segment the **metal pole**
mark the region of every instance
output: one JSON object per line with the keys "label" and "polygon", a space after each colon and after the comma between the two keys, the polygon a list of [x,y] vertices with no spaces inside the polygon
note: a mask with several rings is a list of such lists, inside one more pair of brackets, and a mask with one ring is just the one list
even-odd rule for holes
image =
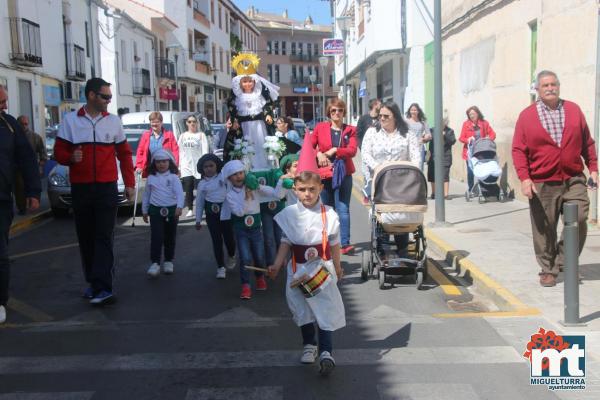
{"label": "metal pole", "polygon": [[219,122],[217,120],[218,116],[217,109],[217,76],[215,72],[213,76],[214,80],[214,91],[213,95],[214,105],[214,118],[213,122],[215,123]]}
{"label": "metal pole", "polygon": [[[597,37],[596,72],[595,97],[594,120],[594,138],[597,148],[597,153],[600,148],[599,143],[600,129],[599,124],[600,126],[600,2],[598,2],[597,19]],[[591,216],[590,218],[592,223],[595,224],[598,222],[598,190],[591,192],[591,200],[590,204]]]}
{"label": "metal pole", "polygon": [[177,110],[179,110],[179,94],[178,75],[178,57],[177,52],[174,56],[175,60],[175,75],[176,95],[176,99],[177,100],[173,100],[173,106],[175,103],[175,101],[177,101]]}
{"label": "metal pole", "polygon": [[442,50],[441,27],[441,0],[434,0],[434,86],[435,116],[434,145],[434,169],[435,191],[435,224],[445,224],[445,208],[443,166],[443,160],[444,146],[442,114],[443,110],[442,83]]}
{"label": "metal pole", "polygon": [[316,122],[315,107],[315,103],[314,86],[314,81],[313,83],[311,79],[311,83],[312,101],[312,112],[313,120],[315,120]]}
{"label": "metal pole", "polygon": [[322,66],[322,112],[321,117],[323,118],[325,117],[326,109],[326,105],[325,86],[325,75],[326,71],[325,70],[325,66]]}
{"label": "metal pole", "polygon": [[573,202],[568,202],[563,205],[564,227],[563,231],[564,245],[564,318],[563,325],[580,325],[579,314],[579,267],[578,263],[579,251],[579,243],[578,208],[578,204]]}
{"label": "metal pole", "polygon": [[344,51],[344,62],[343,69],[344,67],[343,87],[343,91],[344,101],[346,104],[346,124],[349,124],[349,107],[347,95],[347,86],[346,82],[347,76],[347,46],[346,42],[347,36],[347,30],[343,30],[342,33],[343,33]]}

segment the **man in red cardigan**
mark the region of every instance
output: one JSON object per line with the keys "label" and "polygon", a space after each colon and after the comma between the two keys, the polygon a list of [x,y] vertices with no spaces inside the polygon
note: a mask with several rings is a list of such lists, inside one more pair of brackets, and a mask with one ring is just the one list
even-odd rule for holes
{"label": "man in red cardigan", "polygon": [[[596,149],[583,113],[575,103],[560,99],[560,85],[557,75],[550,71],[542,71],[537,75],[536,84],[539,100],[522,111],[517,121],[513,138],[512,151],[513,160],[517,174],[521,182],[522,193],[529,199],[534,249],[537,260],[541,267],[540,282],[541,286],[550,287],[556,285],[556,278],[563,265],[563,242],[562,237],[557,243],[557,226],[563,204],[568,201],[578,203],[579,246],[581,251],[585,242],[587,231],[587,220],[589,208],[588,187],[595,189],[598,183],[598,169]],[[582,158],[590,171],[590,179],[587,185]]]}

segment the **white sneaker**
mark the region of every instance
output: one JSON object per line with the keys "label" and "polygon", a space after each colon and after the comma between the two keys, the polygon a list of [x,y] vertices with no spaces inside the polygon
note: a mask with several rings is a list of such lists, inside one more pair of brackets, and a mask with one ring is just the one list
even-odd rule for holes
{"label": "white sneaker", "polygon": [[334,370],[335,366],[335,362],[333,358],[329,352],[327,351],[323,351],[320,355],[320,368],[319,373],[324,376],[328,375]]}
{"label": "white sneaker", "polygon": [[234,256],[228,258],[226,262],[226,265],[227,269],[232,270],[236,267],[237,263],[237,258],[235,254],[234,255]]}
{"label": "white sneaker", "polygon": [[0,305],[0,324],[3,324],[6,320],[6,311],[5,307]]}
{"label": "white sneaker", "polygon": [[217,268],[216,278],[219,279],[225,279],[226,277],[226,270],[224,267],[221,267]]}
{"label": "white sneaker", "polygon": [[173,274],[174,270],[174,265],[173,263],[169,261],[165,261],[163,265],[163,273],[166,274]]}
{"label": "white sneaker", "polygon": [[308,344],[304,346],[303,351],[302,358],[301,356],[300,362],[303,364],[311,364],[315,362],[317,357],[317,346]]}
{"label": "white sneaker", "polygon": [[186,218],[187,216],[188,218],[194,216],[193,210],[191,209],[190,208],[186,214]]}
{"label": "white sneaker", "polygon": [[156,278],[159,275],[160,271],[160,267],[158,263],[153,263],[148,270],[147,273],[150,277]]}

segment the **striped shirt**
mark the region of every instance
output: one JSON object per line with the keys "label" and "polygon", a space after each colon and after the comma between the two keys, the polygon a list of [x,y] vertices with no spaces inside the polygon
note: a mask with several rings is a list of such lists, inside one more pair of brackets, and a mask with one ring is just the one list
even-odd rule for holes
{"label": "striped shirt", "polygon": [[560,100],[557,109],[553,110],[546,105],[539,99],[536,103],[538,116],[542,125],[556,144],[560,147],[564,128],[565,114],[562,100]]}

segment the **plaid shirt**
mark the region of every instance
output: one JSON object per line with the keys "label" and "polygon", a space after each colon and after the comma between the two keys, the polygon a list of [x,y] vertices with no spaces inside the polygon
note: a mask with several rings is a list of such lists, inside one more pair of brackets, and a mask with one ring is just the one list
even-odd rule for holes
{"label": "plaid shirt", "polygon": [[538,116],[542,125],[554,141],[560,147],[562,139],[562,134],[564,129],[565,113],[562,100],[560,100],[556,110],[551,109],[540,100],[536,102]]}

